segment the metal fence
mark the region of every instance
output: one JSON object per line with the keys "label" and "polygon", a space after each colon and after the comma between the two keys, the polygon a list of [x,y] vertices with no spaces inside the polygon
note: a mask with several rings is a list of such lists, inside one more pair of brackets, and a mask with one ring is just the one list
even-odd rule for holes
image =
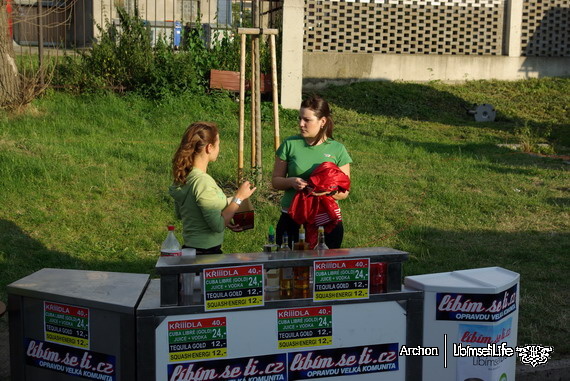
{"label": "metal fence", "polygon": [[[161,36],[176,45],[180,43],[176,32],[185,28],[202,27],[209,38],[214,30],[234,30],[238,27],[253,25],[252,1],[260,0],[53,0],[9,0],[8,8],[10,28],[16,55],[58,55],[65,51],[76,49],[88,49],[98,39],[102,28],[119,24],[117,8],[122,7],[130,14],[137,12],[139,16],[148,26],[154,42]],[[262,1],[258,14],[263,26],[277,27],[282,1]]]}

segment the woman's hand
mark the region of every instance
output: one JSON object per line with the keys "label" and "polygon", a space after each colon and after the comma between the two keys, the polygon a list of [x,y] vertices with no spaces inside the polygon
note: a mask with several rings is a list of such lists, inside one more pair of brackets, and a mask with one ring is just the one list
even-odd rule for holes
{"label": "woman's hand", "polygon": [[251,188],[251,184],[249,181],[245,181],[245,182],[241,184],[236,193],[235,197],[244,200],[248,198],[255,192],[256,188],[256,187]]}
{"label": "woman's hand", "polygon": [[234,232],[239,232],[243,231],[243,229],[240,225],[234,224],[230,222],[227,226],[228,228]]}
{"label": "woman's hand", "polygon": [[299,177],[289,177],[288,180],[290,184],[290,187],[298,191],[303,189],[309,184],[305,180]]}

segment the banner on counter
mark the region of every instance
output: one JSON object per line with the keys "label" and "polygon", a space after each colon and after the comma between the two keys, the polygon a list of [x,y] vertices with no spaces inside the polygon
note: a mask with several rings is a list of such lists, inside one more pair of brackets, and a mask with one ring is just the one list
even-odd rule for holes
{"label": "banner on counter", "polygon": [[249,266],[243,266],[227,267],[207,269],[203,271],[204,283],[204,298],[206,311],[226,309],[233,309],[264,305],[263,282],[263,265],[251,265]]}
{"label": "banner on counter", "polygon": [[168,364],[168,381],[186,381],[190,380],[213,381],[284,381],[307,380],[326,377],[341,376],[352,376],[364,374],[399,370],[398,343],[382,344],[322,350],[297,352],[219,360],[173,364]]}
{"label": "banner on counter", "polygon": [[168,323],[169,362],[181,361],[200,360],[209,358],[224,357],[227,355],[227,336],[226,317],[215,317],[213,318],[195,319],[172,321]]}
{"label": "banner on counter", "polygon": [[288,381],[315,379],[316,378],[339,376],[352,376],[370,373],[392,371],[396,371],[399,369],[398,356],[399,343],[390,343],[388,344],[383,344],[319,350],[288,353]]}
{"label": "banner on counter", "polygon": [[115,356],[61,345],[27,338],[24,339],[25,350],[25,361],[27,365],[57,372],[86,379],[97,380],[112,381],[116,380],[116,361]]}
{"label": "banner on counter", "polygon": [[495,350],[489,352],[490,356],[470,357],[462,357],[457,358],[457,380],[475,379],[488,380],[510,380],[514,379],[515,359],[513,349],[509,348],[511,352],[510,355],[503,353],[505,348],[497,346],[502,343],[507,343],[510,338],[512,343],[516,340],[511,337],[512,327],[512,319],[510,318],[498,325],[486,325],[460,324],[458,334],[458,343],[454,345],[454,354],[458,351],[457,347],[466,348],[474,347],[475,348],[486,349],[491,348]]}
{"label": "banner on counter", "polygon": [[84,349],[89,349],[89,309],[87,308],[52,302],[44,301],[44,339],[47,341]]}
{"label": "banner on counter", "polygon": [[452,293],[437,293],[436,298],[436,320],[471,321],[497,322],[514,312],[517,308],[517,285],[497,294],[474,294]]}
{"label": "banner on counter", "polygon": [[186,381],[190,380],[213,381],[221,380],[228,381],[287,381],[286,354],[275,354],[273,355],[257,356],[229,359],[187,363],[173,364],[168,364],[168,381]]}
{"label": "banner on counter", "polygon": [[331,345],[333,341],[332,306],[324,306],[322,307],[306,307],[285,309],[277,310],[277,315],[278,349],[284,349],[316,346]]}
{"label": "banner on counter", "polygon": [[314,261],[314,280],[313,301],[319,301],[345,300],[358,299],[369,299],[369,288],[370,258],[362,258],[360,259],[350,259],[334,260]]}

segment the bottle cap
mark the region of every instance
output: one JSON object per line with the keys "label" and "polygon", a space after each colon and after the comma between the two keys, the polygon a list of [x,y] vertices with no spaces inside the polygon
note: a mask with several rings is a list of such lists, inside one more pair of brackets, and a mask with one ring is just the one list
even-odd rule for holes
{"label": "bottle cap", "polygon": [[174,231],[175,230],[175,226],[171,225],[168,225],[168,230],[170,231]]}

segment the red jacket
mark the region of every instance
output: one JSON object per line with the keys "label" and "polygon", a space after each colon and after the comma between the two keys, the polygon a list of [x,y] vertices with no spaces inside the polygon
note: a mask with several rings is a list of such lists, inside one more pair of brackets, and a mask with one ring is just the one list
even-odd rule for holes
{"label": "red jacket", "polygon": [[335,191],[346,191],[350,190],[350,178],[335,164],[331,162],[323,162],[314,170],[307,181],[308,185],[302,190],[296,192],[289,209],[289,213],[292,219],[298,224],[304,224],[306,229],[306,242],[313,248],[317,241],[317,234],[318,226],[324,226],[326,233],[332,231],[338,222],[342,220],[340,209],[336,201],[329,195],[316,196],[312,193],[320,193],[324,192],[329,193]]}

